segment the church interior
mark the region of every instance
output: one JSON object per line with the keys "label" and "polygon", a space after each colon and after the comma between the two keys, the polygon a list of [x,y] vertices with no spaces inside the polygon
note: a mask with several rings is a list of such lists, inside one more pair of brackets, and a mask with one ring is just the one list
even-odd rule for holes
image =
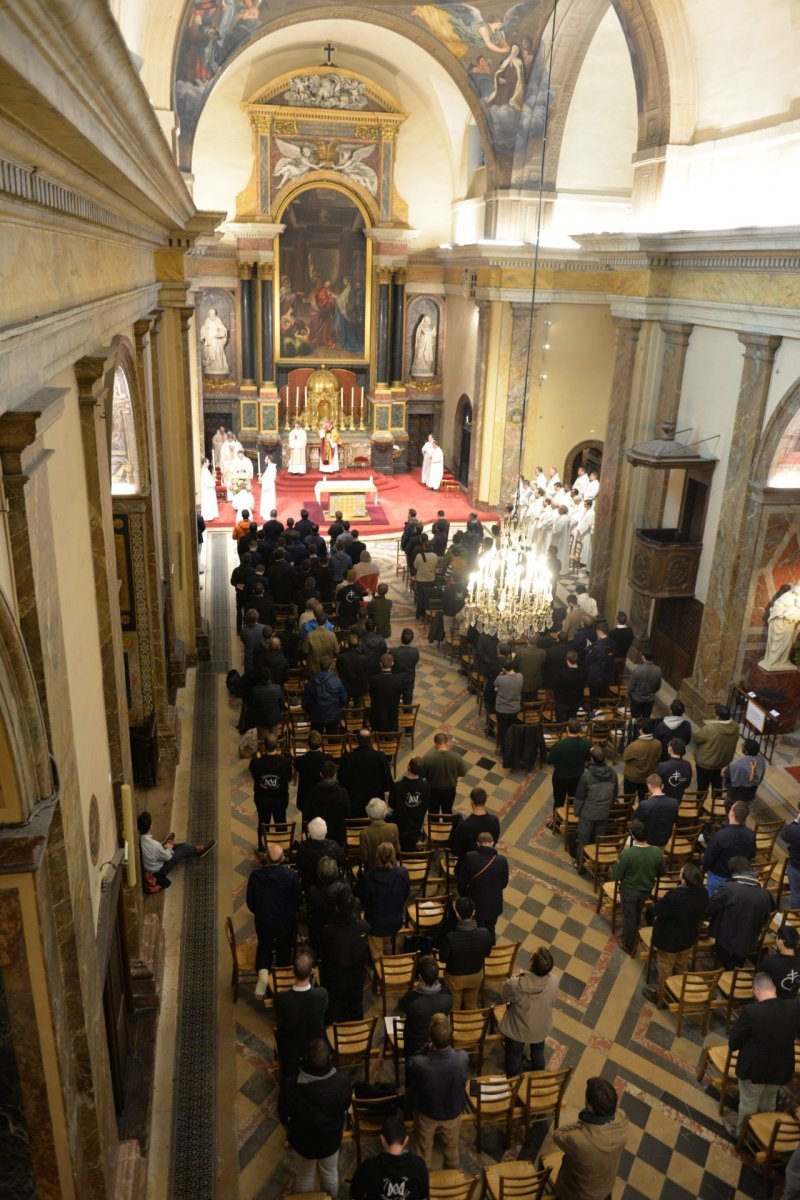
{"label": "church interior", "polygon": [[[590,567],[563,562],[556,604],[583,582],[610,626],[622,609],[634,632],[627,670],[651,653],[663,676],[655,716],[679,696],[695,729],[734,698],[769,754],[749,824],[776,831],[800,805],[800,607],[779,660],[767,647],[769,610],[800,581],[800,9],[798,0],[536,0],[468,4],[257,0],[0,0],[0,1171],[0,1195],[23,1200],[276,1200],[296,1190],[280,1114],[273,1010],[246,979],[231,989],[231,958],[256,952],[246,895],[259,823],[226,672],[243,664],[230,577],[239,560],[231,529],[243,510],[220,473],[221,427],[242,447],[253,520],[262,525],[269,475],[281,523],[308,507],[324,538],[336,507],[357,523],[393,600],[391,646],[408,625],[419,648],[416,727],[393,758],[396,779],[442,729],[456,735],[467,769],[455,807],[467,813],[469,788],[485,787],[511,873],[497,939],[521,944],[518,970],[538,946],[550,946],[561,978],[547,1069],[571,1068],[561,1121],[575,1121],[590,1075],[613,1082],[631,1129],[613,1190],[614,1200],[782,1196],[787,1151],[768,1162],[724,1132],[736,1105],[699,1066],[706,1039],[725,1046],[732,1007],[714,1003],[710,1028],[645,999],[647,955],[625,955],[602,897],[549,830],[553,776],[545,761],[507,770],[467,675],[417,618],[399,540],[409,506],[430,526],[442,509],[458,530],[475,511],[488,529],[518,497],[518,481],[553,469],[570,485],[581,467],[599,473]],[[150,811],[155,834],[215,848],[176,871],[169,892],[144,894],[136,817]],[[525,1153],[522,1129],[486,1128],[481,1146],[465,1116],[459,1164],[470,1179]],[[364,1005],[377,1020],[372,1078],[394,1083],[392,1056],[385,1056],[381,998],[369,982]],[[766,856],[772,898],[790,909],[785,848],[774,834]],[[442,448],[436,490],[424,485],[424,446]],[[221,515],[197,535],[206,477]],[[349,1131],[340,1156],[341,1197],[357,1161]],[[797,1075],[783,1096],[797,1149]],[[503,1074],[498,1038],[487,1044],[483,1073]],[[290,472],[294,445],[302,445],[303,473]]]}

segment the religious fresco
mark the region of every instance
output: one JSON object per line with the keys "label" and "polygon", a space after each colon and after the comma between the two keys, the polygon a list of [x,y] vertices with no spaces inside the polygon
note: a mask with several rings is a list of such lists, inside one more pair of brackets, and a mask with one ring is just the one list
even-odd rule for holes
{"label": "religious fresco", "polygon": [[290,201],[279,218],[286,228],[278,240],[277,302],[280,358],[314,358],[327,361],[345,358],[365,358],[369,307],[369,247],[365,234],[364,216],[354,200],[342,191],[331,187],[311,186]]}
{"label": "religious fresco", "polygon": [[[527,152],[528,143],[542,135],[546,105],[546,68],[552,31],[548,19],[552,10],[547,0],[527,0],[513,5],[491,2],[478,6],[458,3],[399,5],[385,3],[395,19],[409,22],[409,37],[415,37],[415,29],[424,29],[452,59],[451,69],[476,96],[485,115],[500,176],[515,187],[538,186],[539,165]],[[261,33],[266,23],[301,9],[297,0],[190,0],[176,58],[176,104],[181,126],[181,164],[190,167],[192,140],[202,107],[218,75],[238,49]],[[285,107],[358,112],[380,111],[380,106],[361,83],[335,71],[299,72],[271,102]],[[328,166],[345,174],[350,170],[364,187],[377,169],[373,161],[344,145]],[[281,178],[297,178],[314,167],[314,146],[286,140],[290,149],[282,156]]]}

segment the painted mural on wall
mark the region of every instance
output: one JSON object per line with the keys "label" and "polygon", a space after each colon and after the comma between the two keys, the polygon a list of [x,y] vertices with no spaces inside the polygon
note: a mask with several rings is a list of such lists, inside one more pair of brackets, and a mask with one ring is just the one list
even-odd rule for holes
{"label": "painted mural on wall", "polygon": [[363,215],[353,200],[343,192],[329,187],[310,187],[288,204],[280,219],[286,227],[278,242],[278,321],[281,358],[314,358],[327,361],[346,358],[364,358],[369,302],[368,246]]}
{"label": "painted mural on wall", "polygon": [[[547,0],[525,0],[514,5],[490,2],[482,5],[447,3],[399,6],[388,1],[370,6],[391,8],[393,17],[409,24],[409,37],[422,27],[451,56],[454,75],[463,74],[465,87],[470,87],[483,107],[500,171],[515,186],[536,186],[539,166],[525,154],[526,145],[542,133],[546,100],[545,81],[551,31],[547,20],[552,8]],[[308,7],[293,0],[189,0],[176,61],[175,97],[181,128],[181,163],[190,167],[193,137],[202,108],[214,83],[232,56],[276,19]],[[337,109],[354,112],[380,111],[363,86],[349,77],[309,70],[294,77],[276,103],[295,108]],[[343,153],[342,168],[350,161]]]}

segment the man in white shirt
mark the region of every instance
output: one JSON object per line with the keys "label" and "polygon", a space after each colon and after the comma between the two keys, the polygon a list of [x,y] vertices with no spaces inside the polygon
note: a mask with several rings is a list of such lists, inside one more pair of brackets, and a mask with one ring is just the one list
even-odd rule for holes
{"label": "man in white shirt", "polygon": [[600,482],[596,471],[590,471],[587,483],[584,492],[584,500],[594,500],[598,494],[600,489]]}
{"label": "man in white shirt", "polygon": [[547,485],[547,478],[545,475],[541,466],[537,466],[536,468],[535,481],[535,486],[543,491],[546,491]]}
{"label": "man in white shirt", "polygon": [[595,525],[595,512],[592,500],[584,500],[583,511],[579,517],[577,527],[577,534],[581,539],[581,564],[586,567],[587,571],[591,568],[592,556],[592,542]]}
{"label": "man in white shirt", "polygon": [[598,615],[598,608],[596,600],[589,595],[585,584],[577,584],[575,588],[575,592],[577,599],[577,606],[585,613],[596,619]]}
{"label": "man in white shirt", "polygon": [[150,834],[152,822],[151,814],[146,811],[141,813],[137,819],[137,827],[140,838],[139,846],[144,870],[152,873],[161,889],[169,888],[171,881],[167,878],[174,866],[180,862],[193,857],[203,857],[213,849],[216,841],[212,840],[204,844],[176,843],[172,833],[162,844]]}
{"label": "man in white shirt", "polygon": [[582,467],[578,467],[575,480],[572,486],[573,491],[578,491],[582,500],[584,497],[586,487],[589,481],[584,468]]}
{"label": "man in white shirt", "polygon": [[552,499],[561,483],[560,477],[557,471],[553,466],[548,469],[548,479],[545,490],[548,497]]}

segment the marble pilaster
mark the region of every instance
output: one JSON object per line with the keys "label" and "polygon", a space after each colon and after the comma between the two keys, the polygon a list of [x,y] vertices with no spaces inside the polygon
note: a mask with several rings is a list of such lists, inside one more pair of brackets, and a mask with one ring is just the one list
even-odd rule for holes
{"label": "marble pilaster", "polygon": [[272,292],[273,286],[274,268],[271,263],[259,263],[257,268],[259,284],[260,348],[261,367],[260,372],[260,382],[262,386],[268,385],[271,389],[274,385],[274,341]]}
{"label": "marble pilaster", "polygon": [[403,363],[404,324],[406,271],[401,269],[394,272],[391,299],[391,348],[389,378],[393,388],[402,386]]}
{"label": "marble pilaster", "polygon": [[255,328],[253,294],[252,264],[239,262],[238,266],[239,282],[240,316],[241,343],[242,349],[242,382],[246,384],[255,384]]}
{"label": "marble pilaster", "polygon": [[509,375],[502,458],[502,482],[500,500],[501,506],[514,501],[522,454],[525,431],[522,417],[531,415],[527,404],[532,388],[532,367],[531,360],[534,354],[534,328],[536,320],[536,308],[528,304],[515,304],[511,304],[512,324]]}
{"label": "marble pilaster", "polygon": [[488,300],[478,300],[477,304],[478,316],[478,326],[476,334],[476,348],[475,371],[473,390],[473,430],[471,439],[467,486],[470,503],[478,506],[480,485],[479,468],[483,438],[490,432],[485,429],[485,392],[491,305]]}
{"label": "marble pilaster", "polygon": [[760,440],[766,405],[776,354],[783,338],[765,334],[739,333],[739,339],[745,348],[737,406],[732,429],[724,492],[725,500],[720,515],[694,673],[682,688],[691,715],[695,720],[707,715],[712,705],[726,698],[739,655],[739,642],[747,633],[745,620],[748,594],[755,565],[759,510],[755,504],[748,501],[750,478]]}
{"label": "marble pilaster", "polygon": [[385,391],[388,387],[389,379],[390,353],[390,292],[391,272],[390,268],[378,268],[376,273],[377,279],[376,348],[376,375],[375,386]]}
{"label": "marble pilaster", "polygon": [[187,559],[195,628],[194,651],[189,657],[189,661],[194,662],[198,660],[207,661],[210,657],[210,642],[206,623],[202,615],[199,582],[199,571],[197,527],[195,497],[195,461],[197,457],[192,422],[192,403],[190,356],[195,353],[191,329],[195,311],[193,307],[183,307],[180,311],[181,341],[185,387],[184,417],[185,421],[185,452],[187,460],[186,476],[188,489],[187,512],[190,527],[187,533]]}
{"label": "marble pilaster", "polygon": [[600,613],[605,613],[609,598],[608,594],[613,566],[621,573],[623,564],[613,563],[615,520],[622,488],[623,471],[627,468],[624,453],[629,435],[637,346],[642,325],[641,320],[615,317],[614,322],[617,327],[617,337],[608,421],[604,448],[600,490],[596,505],[596,530],[593,540],[593,555],[590,592],[596,599]]}

